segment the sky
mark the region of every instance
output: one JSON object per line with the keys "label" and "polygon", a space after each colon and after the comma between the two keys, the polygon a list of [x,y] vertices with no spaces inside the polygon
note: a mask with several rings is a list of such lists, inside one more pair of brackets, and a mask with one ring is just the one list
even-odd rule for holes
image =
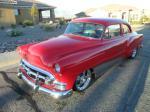
{"label": "sky", "polygon": [[90,8],[95,8],[104,6],[110,4],[123,4],[132,6],[143,9],[150,9],[150,1],[148,0],[37,0],[42,2],[44,3],[48,3],[46,4],[52,5],[58,7],[55,10],[56,16],[60,16],[71,17],[75,14],[79,12],[83,11]]}

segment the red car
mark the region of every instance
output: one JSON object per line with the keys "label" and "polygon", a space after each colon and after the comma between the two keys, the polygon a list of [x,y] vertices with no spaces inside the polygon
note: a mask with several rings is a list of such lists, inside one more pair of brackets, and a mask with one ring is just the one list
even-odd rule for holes
{"label": "red car", "polygon": [[132,31],[131,27],[128,23],[124,21],[119,19],[101,18],[79,18],[74,20],[70,22],[66,29],[65,33],[56,38],[52,38],[48,40],[38,43],[34,43],[21,46],[17,49],[22,59],[20,63],[18,77],[22,78],[26,82],[36,90],[44,92],[49,94],[55,98],[63,98],[71,95],[73,90],[84,91],[90,84],[92,80],[95,76],[99,74],[98,69],[101,65],[106,63],[114,59],[121,57],[127,58],[128,57],[135,58],[139,50],[142,45],[143,35]]}

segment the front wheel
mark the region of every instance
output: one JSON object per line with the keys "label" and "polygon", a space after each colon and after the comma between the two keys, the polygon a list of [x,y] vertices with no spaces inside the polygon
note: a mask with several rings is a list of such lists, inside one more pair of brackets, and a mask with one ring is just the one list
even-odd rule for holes
{"label": "front wheel", "polygon": [[86,71],[82,73],[77,77],[74,87],[75,90],[80,92],[83,91],[88,88],[91,83],[92,79],[92,75],[90,70],[89,70],[87,71]]}

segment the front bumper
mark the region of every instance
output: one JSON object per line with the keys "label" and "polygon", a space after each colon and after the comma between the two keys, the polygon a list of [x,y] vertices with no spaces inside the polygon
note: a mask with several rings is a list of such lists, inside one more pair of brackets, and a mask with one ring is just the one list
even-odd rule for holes
{"label": "front bumper", "polygon": [[32,87],[33,87],[34,91],[35,90],[49,94],[51,96],[56,99],[61,99],[71,96],[73,91],[72,92],[72,88],[71,90],[63,91],[59,92],[61,91],[56,91],[47,89],[35,84],[35,83],[32,82],[25,77],[22,72],[19,72],[18,75],[21,79],[23,79],[26,83]]}

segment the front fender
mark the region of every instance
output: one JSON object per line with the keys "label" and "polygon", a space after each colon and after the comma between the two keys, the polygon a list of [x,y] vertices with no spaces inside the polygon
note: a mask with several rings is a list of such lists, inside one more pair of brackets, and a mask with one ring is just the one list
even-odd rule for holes
{"label": "front fender", "polygon": [[105,51],[103,51],[101,47],[97,47],[97,48],[85,50],[80,52],[74,53],[62,58],[58,63],[59,63],[62,68],[62,72],[61,70],[62,76],[61,81],[63,82],[67,82],[67,84],[69,84],[68,88],[72,88],[76,79],[78,75],[87,70],[93,68],[97,65],[103,62],[107,57],[105,55]]}

